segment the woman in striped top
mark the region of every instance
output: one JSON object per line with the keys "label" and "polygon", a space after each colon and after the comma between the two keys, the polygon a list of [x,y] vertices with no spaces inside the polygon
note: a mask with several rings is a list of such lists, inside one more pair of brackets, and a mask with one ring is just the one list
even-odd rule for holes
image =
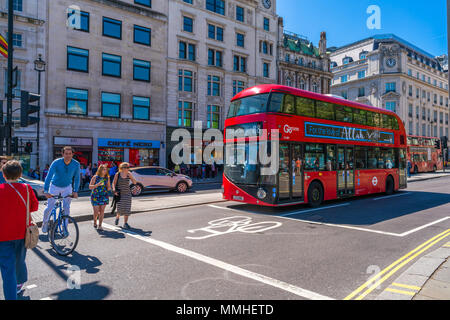
{"label": "woman in striped top", "polygon": [[119,224],[120,216],[124,216],[124,223],[123,227],[126,229],[129,229],[128,219],[131,213],[132,196],[130,186],[130,179],[133,184],[137,183],[135,179],[129,171],[130,167],[129,163],[123,162],[119,167],[119,172],[115,174],[112,187],[115,195],[120,195],[120,199],[117,205],[117,214],[115,222],[115,226]]}

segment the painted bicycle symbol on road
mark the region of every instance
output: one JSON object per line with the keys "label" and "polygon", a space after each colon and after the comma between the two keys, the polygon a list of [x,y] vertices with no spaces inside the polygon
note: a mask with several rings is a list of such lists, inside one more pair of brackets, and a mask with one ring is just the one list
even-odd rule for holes
{"label": "painted bicycle symbol on road", "polygon": [[269,230],[280,227],[283,223],[271,221],[267,221],[255,223],[252,223],[252,218],[248,217],[240,216],[231,217],[214,220],[209,222],[208,226],[198,229],[188,230],[189,233],[198,233],[203,232],[207,235],[196,237],[186,237],[186,239],[197,240],[201,240],[213,237],[227,234],[237,232],[252,234],[263,232]]}

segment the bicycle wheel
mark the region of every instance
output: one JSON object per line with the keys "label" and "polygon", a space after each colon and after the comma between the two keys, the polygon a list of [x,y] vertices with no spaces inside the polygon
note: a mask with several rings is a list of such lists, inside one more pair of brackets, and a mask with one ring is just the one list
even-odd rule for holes
{"label": "bicycle wheel", "polygon": [[79,237],[79,230],[78,226],[76,222],[71,216],[65,216],[53,223],[51,231],[49,235],[51,244],[56,253],[62,256],[66,256],[72,253],[75,249],[78,243]]}

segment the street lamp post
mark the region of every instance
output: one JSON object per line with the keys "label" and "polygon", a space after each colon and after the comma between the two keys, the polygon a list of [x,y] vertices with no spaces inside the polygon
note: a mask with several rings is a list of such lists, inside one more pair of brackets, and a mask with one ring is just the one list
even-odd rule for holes
{"label": "street lamp post", "polygon": [[[41,92],[41,72],[45,72],[46,64],[44,60],[42,60],[42,56],[43,55],[39,54],[38,59],[34,61],[34,68],[38,73],[38,93],[40,96]],[[36,144],[37,149],[36,168],[40,163],[40,108],[38,114],[37,131],[37,146]],[[38,103],[39,109],[41,105],[40,101],[42,100],[40,98]]]}

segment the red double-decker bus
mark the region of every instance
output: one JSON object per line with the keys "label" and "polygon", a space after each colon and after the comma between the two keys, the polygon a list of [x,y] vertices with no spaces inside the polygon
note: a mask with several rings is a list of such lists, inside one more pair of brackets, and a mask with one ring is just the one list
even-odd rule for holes
{"label": "red double-decker bus", "polygon": [[415,136],[407,136],[408,159],[411,163],[410,173],[416,174],[422,172],[433,172],[443,169],[443,164],[441,156],[442,153],[440,149],[436,149],[436,141],[441,139],[431,137]]}
{"label": "red double-decker bus", "polygon": [[[223,189],[223,199],[265,206],[281,206],[308,203],[312,206],[318,206],[324,201],[341,198],[386,192],[388,194],[407,187],[406,168],[407,155],[406,134],[402,121],[395,113],[342,99],[278,85],[260,85],[242,91],[232,99],[225,125],[225,138],[226,152]],[[263,145],[270,151],[279,153],[279,164],[272,175],[261,174],[261,169],[268,165],[254,159]],[[279,129],[279,145],[278,150],[271,150],[271,129]],[[245,132],[245,136],[230,137],[228,133],[237,131]],[[245,161],[237,161],[239,150],[244,151]]]}

